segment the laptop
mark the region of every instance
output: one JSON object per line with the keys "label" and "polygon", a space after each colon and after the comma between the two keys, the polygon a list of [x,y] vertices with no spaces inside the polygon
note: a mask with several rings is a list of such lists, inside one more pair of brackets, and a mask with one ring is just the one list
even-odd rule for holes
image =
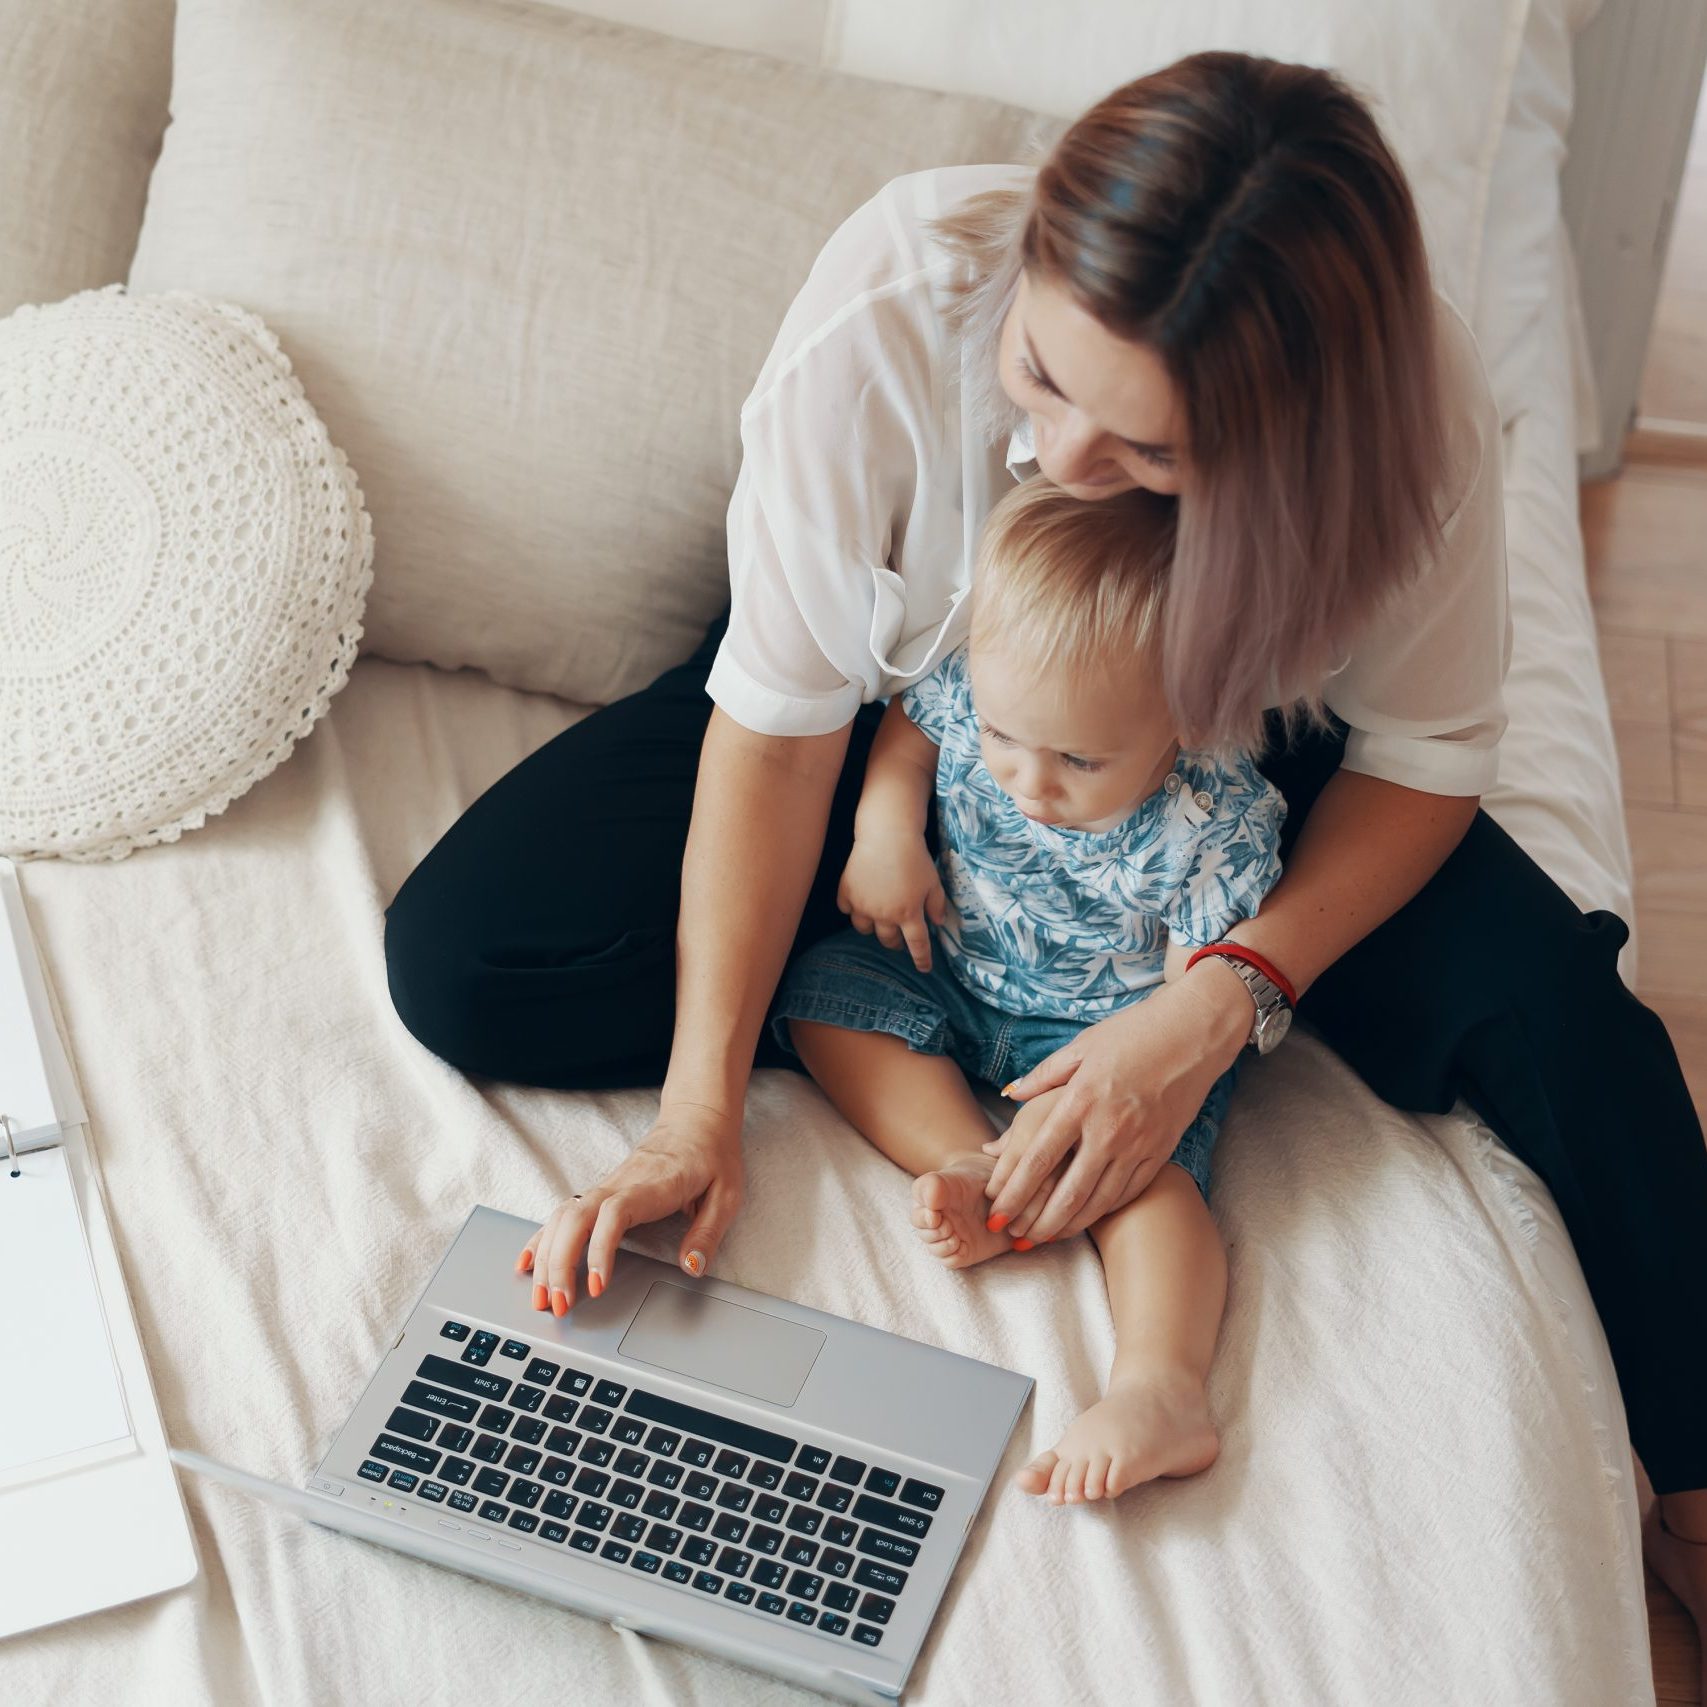
{"label": "laptop", "polygon": [[528,1592],[636,1632],[680,1642],[853,1702],[895,1701],[901,1694],[1033,1382],[1029,1377],[711,1278],[691,1282],[669,1265],[626,1251],[607,1289],[560,1318],[531,1309],[533,1275],[514,1272],[515,1256],[538,1224],[482,1206],[471,1212],[325,1456],[300,1491],[177,1449],[178,1465],[253,1492],[323,1525]]}

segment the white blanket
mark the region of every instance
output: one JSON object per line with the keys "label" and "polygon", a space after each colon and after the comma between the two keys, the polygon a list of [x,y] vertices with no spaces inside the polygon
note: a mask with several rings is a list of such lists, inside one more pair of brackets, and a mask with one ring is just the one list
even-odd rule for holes
{"label": "white blanket", "polygon": [[[988,1504],[914,1681],[920,1703],[1621,1703],[1646,1698],[1646,1628],[1631,1538],[1627,1449],[1598,1338],[1568,1331],[1590,1317],[1572,1264],[1546,1279],[1513,1168],[1467,1120],[1413,1120],[1388,1111],[1315,1041],[1303,1037],[1248,1073],[1217,1155],[1216,1208],[1231,1249],[1231,1300],[1212,1385],[1225,1448],[1212,1471],[1092,1510],[1049,1509],[1003,1489]],[[413,864],[467,801],[574,714],[468,676],[368,661],[293,761],[206,830],[111,867],[32,864],[21,876],[81,1072],[117,1234],[171,1439],[284,1480],[299,1480],[319,1457],[472,1201],[532,1215],[606,1170],[646,1126],[653,1095],[574,1096],[471,1083],[416,1045],[391,1012],[381,952],[381,909]],[[802,1700],[797,1691],[302,1524],[248,1498],[191,1480],[186,1489],[204,1570],[189,1589],[0,1646],[0,1700],[21,1703],[459,1703],[468,1698],[715,1703]],[[906,1225],[908,1180],[843,1126],[804,1079],[761,1074],[749,1101],[750,1200],[718,1264],[726,1277],[1033,1373],[1039,1385],[1004,1467],[1009,1473],[1096,1395],[1112,1343],[1101,1270],[1086,1240],[951,1275],[920,1254]],[[668,1257],[680,1228],[666,1224],[636,1242]]]}

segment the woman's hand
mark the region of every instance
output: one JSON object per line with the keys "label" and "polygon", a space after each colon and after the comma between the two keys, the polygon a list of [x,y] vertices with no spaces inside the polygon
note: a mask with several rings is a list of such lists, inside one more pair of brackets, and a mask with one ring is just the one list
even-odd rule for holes
{"label": "woman's hand", "polygon": [[[1059,1089],[1046,1118],[1025,1144],[1004,1146],[986,1190],[992,1201],[991,1224],[1036,1244],[1082,1230],[1138,1195],[1170,1156],[1221,1074],[1232,1064],[1251,1029],[1251,999],[1238,975],[1218,960],[1207,960],[1175,982],[1088,1029],[1005,1090],[1020,1101]],[[1039,1189],[1074,1148],[1077,1152],[1047,1196]]]}
{"label": "woman's hand", "polygon": [[559,1205],[530,1239],[518,1257],[517,1272],[534,1272],[533,1307],[562,1316],[576,1303],[576,1271],[585,1250],[590,1296],[597,1298],[611,1279],[620,1239],[631,1226],[657,1221],[677,1212],[691,1211],[694,1219],[679,1248],[680,1266],[696,1279],[706,1273],[744,1198],[744,1172],[738,1112],[732,1117],[703,1104],[665,1104],[649,1134],[600,1185]]}
{"label": "woman's hand", "polygon": [[922,834],[912,830],[898,829],[858,834],[838,889],[837,904],[861,934],[874,934],[886,948],[899,948],[905,944],[918,970],[928,972],[932,966],[928,921],[940,925],[944,919],[946,899],[940,877]]}

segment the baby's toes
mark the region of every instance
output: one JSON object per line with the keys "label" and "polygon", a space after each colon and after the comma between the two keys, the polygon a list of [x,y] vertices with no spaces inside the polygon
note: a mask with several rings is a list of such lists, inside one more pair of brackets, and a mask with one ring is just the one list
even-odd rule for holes
{"label": "baby's toes", "polygon": [[940,1228],[943,1218],[941,1211],[915,1202],[911,1215],[911,1223],[917,1229],[929,1231]]}
{"label": "baby's toes", "polygon": [[1086,1467],[1083,1483],[1083,1496],[1088,1501],[1095,1501],[1104,1497],[1111,1460],[1106,1454],[1093,1454]]}
{"label": "baby's toes", "polygon": [[1016,1474],[1015,1482],[1025,1492],[1040,1496],[1048,1492],[1052,1475],[1057,1463],[1056,1455],[1050,1450],[1040,1454]]}
{"label": "baby's toes", "polygon": [[1050,1475],[1047,1496],[1052,1503],[1059,1504],[1064,1503],[1067,1481],[1073,1467],[1071,1461],[1058,1457]]}

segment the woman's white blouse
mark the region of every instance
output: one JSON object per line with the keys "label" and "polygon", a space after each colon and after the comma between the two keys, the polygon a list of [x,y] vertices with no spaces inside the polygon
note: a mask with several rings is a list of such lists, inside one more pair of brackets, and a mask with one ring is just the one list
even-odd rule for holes
{"label": "woman's white blouse", "polygon": [[[944,168],[898,178],[853,214],[828,241],[792,305],[741,415],[743,462],[727,518],[732,616],[707,684],[714,702],[755,733],[794,736],[828,733],[848,723],[861,703],[888,697],[926,673],[967,636],[966,599],[979,529],[1002,492],[1035,469],[1026,423],[1004,444],[987,444],[959,409],[958,348],[941,314],[957,260],[936,246],[924,224],[979,190],[1026,183],[1027,168],[1009,165]],[[1501,690],[1510,653],[1499,420],[1471,333],[1457,312],[1440,298],[1440,345],[1450,442],[1441,542],[1432,562],[1362,634],[1351,657],[1320,686],[1325,703],[1349,726],[1345,768],[1442,795],[1481,795],[1493,783],[1505,717]]]}

